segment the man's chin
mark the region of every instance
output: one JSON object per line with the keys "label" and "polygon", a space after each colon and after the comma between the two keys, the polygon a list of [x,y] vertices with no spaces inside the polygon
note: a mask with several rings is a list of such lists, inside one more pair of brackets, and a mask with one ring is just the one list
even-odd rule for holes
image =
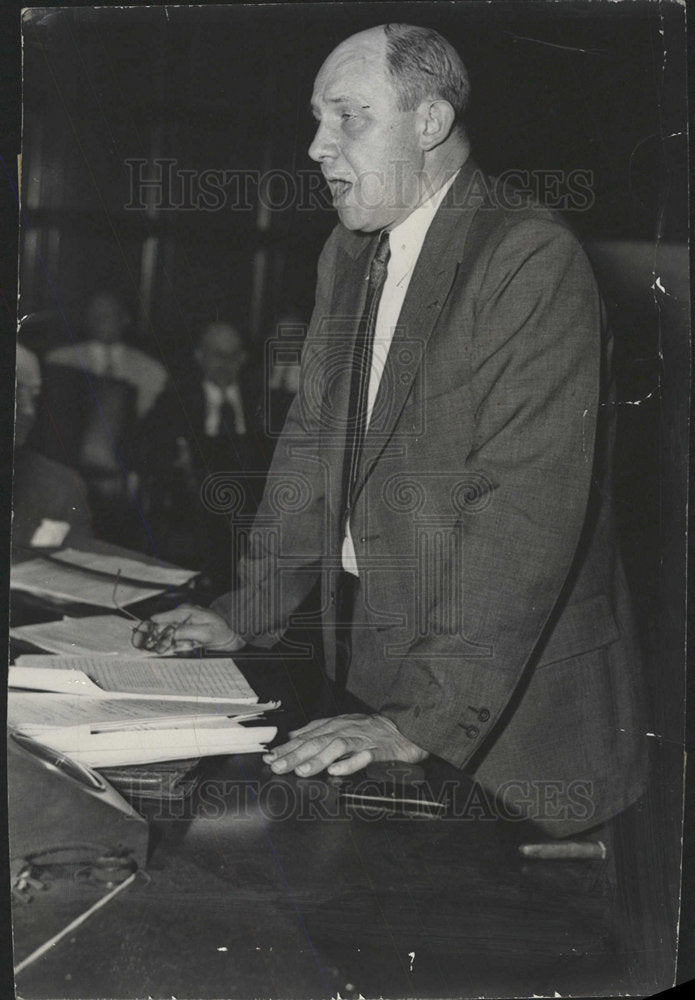
{"label": "man's chin", "polygon": [[351,231],[360,231],[368,233],[377,231],[382,225],[379,221],[365,216],[364,212],[347,207],[338,207],[337,210],[340,221],[345,228]]}

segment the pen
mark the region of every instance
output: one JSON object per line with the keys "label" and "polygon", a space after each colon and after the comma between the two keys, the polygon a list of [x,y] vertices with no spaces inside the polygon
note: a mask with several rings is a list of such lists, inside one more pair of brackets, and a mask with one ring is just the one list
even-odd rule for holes
{"label": "pen", "polygon": [[533,844],[524,844],[519,847],[519,851],[522,857],[543,860],[547,859],[556,860],[586,860],[605,859],[607,854],[605,844],[600,841],[590,841],[580,842],[564,841],[564,842]]}
{"label": "pen", "polygon": [[236,716],[227,714],[217,714],[213,715],[199,715],[162,717],[155,719],[144,719],[124,720],[116,722],[93,725],[88,726],[91,735],[103,733],[136,731],[137,730],[154,730],[180,728],[181,725],[204,724],[238,718]]}

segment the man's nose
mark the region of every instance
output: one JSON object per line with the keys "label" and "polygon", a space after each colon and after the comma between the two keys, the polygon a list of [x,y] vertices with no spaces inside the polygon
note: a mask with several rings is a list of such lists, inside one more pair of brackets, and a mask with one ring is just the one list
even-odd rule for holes
{"label": "man's nose", "polygon": [[310,157],[317,162],[321,162],[325,159],[335,158],[338,154],[338,146],[332,134],[324,123],[320,123],[308,151]]}

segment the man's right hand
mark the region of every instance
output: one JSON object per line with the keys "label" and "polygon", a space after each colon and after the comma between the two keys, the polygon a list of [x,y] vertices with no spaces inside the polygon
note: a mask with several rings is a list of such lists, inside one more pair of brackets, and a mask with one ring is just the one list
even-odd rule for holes
{"label": "man's right hand", "polygon": [[151,620],[159,626],[176,625],[174,649],[178,652],[201,647],[206,649],[235,652],[246,644],[244,639],[230,627],[224,618],[208,609],[188,604],[183,604],[170,611],[154,615]]}

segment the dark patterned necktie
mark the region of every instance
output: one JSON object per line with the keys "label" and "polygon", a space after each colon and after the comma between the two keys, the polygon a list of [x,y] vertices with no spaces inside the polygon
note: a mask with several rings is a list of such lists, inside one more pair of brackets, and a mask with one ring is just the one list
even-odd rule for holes
{"label": "dark patterned necktie", "polygon": [[352,358],[350,390],[347,423],[346,444],[343,468],[343,534],[345,534],[354,502],[361,453],[368,422],[368,396],[377,312],[387,274],[388,261],[390,257],[389,232],[383,231],[370,267],[365,305],[359,324]]}

